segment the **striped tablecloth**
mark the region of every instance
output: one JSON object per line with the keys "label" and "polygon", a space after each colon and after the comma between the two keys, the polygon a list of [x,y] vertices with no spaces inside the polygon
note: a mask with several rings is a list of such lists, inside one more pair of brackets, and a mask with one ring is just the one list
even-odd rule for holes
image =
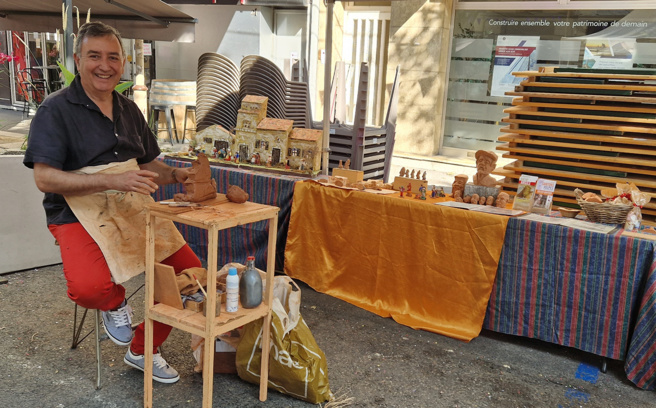
{"label": "striped tablecloth", "polygon": [[494,331],[538,339],[579,349],[613,359],[626,360],[625,368],[628,378],[641,388],[652,389],[656,388],[656,252],[652,241],[612,234],[601,234],[512,217],[508,224],[494,287],[491,294],[483,327]]}
{"label": "striped tablecloth", "polygon": [[[291,211],[291,205],[295,182],[306,178],[287,175],[272,174],[234,168],[223,167],[211,165],[212,177],[217,181],[217,189],[219,193],[225,193],[229,185],[237,185],[251,195],[249,200],[258,203],[280,207],[276,247],[276,270],[283,270],[284,262],[284,254]],[[237,262],[245,264],[247,255],[255,255],[257,265],[261,266],[266,265],[268,230],[268,220],[220,231],[218,257],[219,266],[229,262]],[[187,225],[177,224],[178,228],[196,254],[203,260],[207,260],[207,231]],[[183,193],[182,184],[171,184],[163,186],[153,195],[156,201],[171,199],[175,193]],[[167,158],[163,158],[166,164],[176,167],[188,167],[192,165],[189,161]]]}

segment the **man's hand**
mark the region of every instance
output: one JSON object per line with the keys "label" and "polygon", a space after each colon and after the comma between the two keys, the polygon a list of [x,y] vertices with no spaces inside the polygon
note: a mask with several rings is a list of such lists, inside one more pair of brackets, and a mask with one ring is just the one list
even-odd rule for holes
{"label": "man's hand", "polygon": [[119,191],[134,192],[149,195],[158,190],[158,184],[153,180],[158,177],[158,173],[146,170],[140,170],[138,171],[130,171],[125,173],[112,175],[116,179],[112,181],[117,185],[114,189]]}
{"label": "man's hand", "polygon": [[156,184],[160,185],[176,183],[182,183],[187,180],[192,167],[179,168],[170,166],[159,160],[155,160],[138,166],[143,170],[147,170],[153,172],[157,175],[153,180]]}
{"label": "man's hand", "polygon": [[36,184],[40,191],[72,196],[92,194],[98,192],[109,190],[123,191],[128,192],[135,192],[143,194],[150,194],[156,191],[158,187],[154,179],[158,177],[158,173],[146,170],[140,170],[130,171],[119,174],[107,174],[103,173],[89,174],[79,174],[63,171],[42,163],[35,163],[34,168],[34,176]]}

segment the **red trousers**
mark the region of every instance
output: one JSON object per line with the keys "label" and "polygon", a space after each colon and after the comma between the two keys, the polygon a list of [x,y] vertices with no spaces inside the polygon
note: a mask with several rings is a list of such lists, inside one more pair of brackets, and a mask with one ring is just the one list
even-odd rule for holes
{"label": "red trousers", "polygon": [[[68,297],[77,304],[88,309],[98,309],[104,311],[115,309],[125,300],[125,287],[114,283],[108,266],[100,248],[80,223],[59,225],[49,225],[48,228],[60,245],[64,274],[67,281],[67,287]],[[189,246],[186,245],[166,259],[162,263],[173,267],[177,275],[187,268],[196,267],[201,267],[201,262]],[[153,353],[165,341],[172,327],[158,322],[154,322],[153,338],[154,346]],[[144,354],[144,322],[136,328],[130,347],[133,353],[140,355]]]}

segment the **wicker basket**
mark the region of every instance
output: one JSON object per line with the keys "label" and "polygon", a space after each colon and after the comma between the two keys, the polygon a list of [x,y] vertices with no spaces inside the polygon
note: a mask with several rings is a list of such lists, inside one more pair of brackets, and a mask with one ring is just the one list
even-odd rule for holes
{"label": "wicker basket", "polygon": [[583,192],[579,189],[574,190],[577,202],[590,221],[607,224],[624,224],[628,214],[633,207],[632,205],[588,202],[582,199]]}

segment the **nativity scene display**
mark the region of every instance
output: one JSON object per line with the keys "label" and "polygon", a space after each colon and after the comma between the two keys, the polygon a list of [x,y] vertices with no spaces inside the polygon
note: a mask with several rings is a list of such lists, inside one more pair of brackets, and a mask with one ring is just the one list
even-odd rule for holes
{"label": "nativity scene display", "polygon": [[190,142],[189,155],[193,156],[199,153],[204,153],[213,162],[227,162],[282,169],[311,174],[318,174],[321,169],[321,151],[323,131],[315,129],[293,128],[293,120],[270,118],[266,117],[268,98],[263,96],[247,95],[242,101],[237,118],[237,124],[233,133],[219,125],[213,125],[197,133],[194,139]]}

